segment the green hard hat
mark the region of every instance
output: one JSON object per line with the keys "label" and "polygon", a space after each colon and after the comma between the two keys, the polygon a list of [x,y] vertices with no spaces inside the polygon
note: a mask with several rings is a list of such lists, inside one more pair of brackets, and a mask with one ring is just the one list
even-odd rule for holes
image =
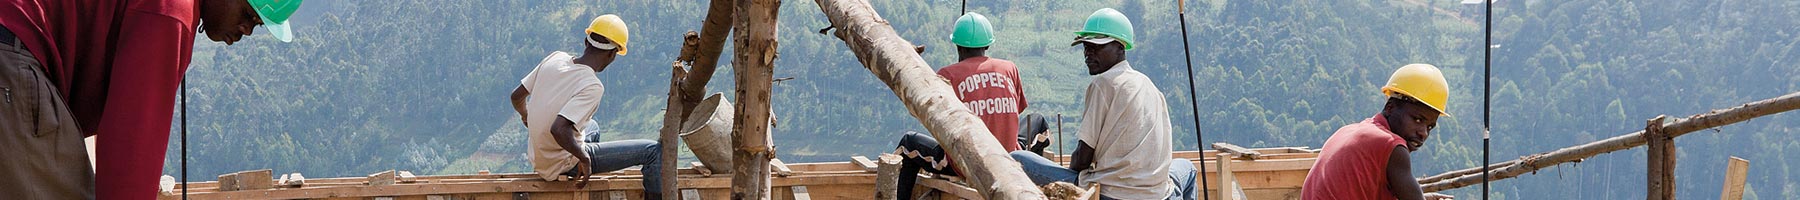
{"label": "green hard hat", "polygon": [[1126,50],[1131,50],[1134,46],[1134,32],[1131,23],[1127,17],[1121,13],[1111,8],[1103,8],[1094,12],[1088,17],[1084,26],[1081,31],[1074,32],[1079,37],[1084,37],[1096,35],[1103,35],[1112,38],[1114,38],[1123,43]]}
{"label": "green hard hat", "polygon": [[954,31],[952,37],[952,41],[955,45],[963,47],[976,48],[986,47],[990,45],[994,42],[993,35],[993,29],[987,18],[982,15],[971,12],[961,16],[956,22]]}
{"label": "green hard hat", "polygon": [[279,40],[285,42],[291,42],[294,37],[288,23],[289,19],[299,8],[303,0],[248,0],[248,2],[263,21],[263,25]]}

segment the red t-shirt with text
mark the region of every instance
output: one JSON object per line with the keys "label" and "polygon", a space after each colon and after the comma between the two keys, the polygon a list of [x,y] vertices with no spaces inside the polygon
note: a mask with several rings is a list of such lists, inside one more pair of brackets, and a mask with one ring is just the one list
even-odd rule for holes
{"label": "red t-shirt with text", "polygon": [[1008,152],[1021,149],[1017,143],[1019,112],[1027,107],[1016,66],[1010,61],[982,56],[965,59],[959,62],[937,70],[937,74],[947,79],[958,97],[966,107],[981,119],[989,130]]}

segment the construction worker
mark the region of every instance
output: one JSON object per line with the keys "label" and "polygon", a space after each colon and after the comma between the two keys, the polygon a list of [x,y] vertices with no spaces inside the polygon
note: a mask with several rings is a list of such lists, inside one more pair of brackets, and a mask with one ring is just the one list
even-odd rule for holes
{"label": "construction worker", "polygon": [[1011,156],[1021,163],[1029,177],[1038,185],[1060,182],[1076,183],[1085,188],[1097,184],[1102,199],[1194,199],[1194,168],[1190,161],[1183,159],[1172,159],[1172,131],[1170,119],[1163,95],[1146,75],[1133,69],[1125,58],[1125,52],[1134,47],[1134,34],[1131,23],[1122,13],[1110,8],[1103,8],[1091,14],[1072,45],[1084,45],[1088,74],[1094,76],[1087,88],[1085,96],[1083,118],[1078,135],[1079,143],[1068,169],[1029,151],[1014,151]]}
{"label": "construction worker", "polygon": [[[629,45],[628,27],[618,16],[609,14],[594,18],[583,35],[584,52],[579,58],[562,51],[552,52],[524,77],[511,96],[512,105],[528,129],[528,151],[534,172],[549,181],[579,180],[574,185],[583,189],[592,174],[621,170],[633,166],[642,166],[644,194],[645,199],[661,199],[660,143],[654,140],[640,139],[603,142],[586,142],[579,138],[581,133],[593,130],[592,117],[604,92],[604,86],[595,74],[603,71],[619,56],[628,54]],[[599,141],[593,137],[589,141]]]}
{"label": "construction worker", "polygon": [[1380,91],[1387,97],[1381,112],[1363,121],[1341,127],[1326,141],[1318,158],[1305,179],[1302,195],[1303,199],[1403,199],[1407,200],[1426,199],[1448,199],[1453,197],[1435,193],[1422,193],[1419,184],[1411,175],[1409,152],[1418,150],[1436,125],[1439,116],[1447,116],[1448,84],[1438,68],[1425,64],[1410,64],[1397,69]]}
{"label": "construction worker", "polygon": [[[8,161],[0,163],[0,193],[18,199],[153,199],[160,179],[178,85],[189,63],[196,34],[204,32],[210,40],[233,44],[252,32],[259,25],[267,27],[276,38],[285,42],[294,39],[286,23],[300,4],[301,0],[197,0],[175,1],[131,0],[98,1],[39,0],[0,0],[0,50],[0,88],[0,145],[9,149],[0,153]],[[91,163],[83,139],[92,135],[95,158]]]}
{"label": "construction worker", "polygon": [[[986,51],[994,43],[992,26],[985,16],[975,13],[967,13],[957,19],[951,40],[958,50],[959,62],[938,69],[937,74],[952,86],[961,102],[980,119],[998,141],[1014,141],[1019,137],[1019,112],[1025,109],[1027,105],[1016,66],[1010,61],[986,56]],[[900,174],[916,174],[921,170],[944,175],[958,175],[945,152],[930,135],[907,131],[898,144],[894,153],[904,156]],[[898,194],[900,199],[910,199],[912,187],[899,187]],[[912,185],[917,177],[908,175],[899,177],[898,185]],[[1018,143],[1001,142],[1004,151],[1020,150]]]}

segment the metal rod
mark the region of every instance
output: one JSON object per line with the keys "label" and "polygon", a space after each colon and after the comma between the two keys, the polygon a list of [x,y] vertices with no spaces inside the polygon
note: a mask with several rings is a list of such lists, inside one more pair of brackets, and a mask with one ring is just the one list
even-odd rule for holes
{"label": "metal rod", "polygon": [[[1178,16],[1180,23],[1182,35],[1184,59],[1186,62],[1186,66],[1188,83],[1188,87],[1190,94],[1190,103],[1194,125],[1194,134],[1196,138],[1196,147],[1197,151],[1204,151],[1204,142],[1200,126],[1199,115],[1195,85],[1194,81],[1190,48],[1187,30],[1188,30],[1185,18],[1185,0],[1178,0]],[[1205,167],[1199,167],[1199,172],[1202,195],[1202,199],[1210,199],[1210,193],[1203,188],[1208,184]],[[1226,162],[1222,160],[1220,162]]]}
{"label": "metal rod", "polygon": [[180,117],[181,125],[180,131],[181,139],[181,165],[182,199],[188,199],[188,195],[189,191],[188,186],[188,154],[187,130],[188,126],[187,119],[187,104],[188,98],[186,81],[185,76],[181,78],[181,101],[180,105],[181,111]]}
{"label": "metal rod", "polygon": [[[1057,134],[1057,139],[1056,143],[1058,147],[1056,152],[1052,155],[1061,155],[1064,153],[1064,147],[1063,132],[1062,128],[1063,120],[1062,114],[1056,114]],[[1058,159],[1058,163],[1063,163],[1064,159]],[[1065,165],[1064,168],[1069,167]],[[1059,157],[1061,156],[1054,156]]]}
{"label": "metal rod", "polygon": [[[1490,163],[1490,129],[1491,121],[1490,117],[1491,109],[1491,71],[1492,31],[1492,0],[1484,0],[1485,9],[1483,13],[1484,15],[1484,43],[1482,46],[1484,54],[1484,72],[1483,81],[1484,85],[1483,100],[1483,111],[1482,140],[1483,158],[1482,163]],[[1488,165],[1483,164],[1481,194],[1482,199],[1488,199],[1489,187],[1489,172]]]}

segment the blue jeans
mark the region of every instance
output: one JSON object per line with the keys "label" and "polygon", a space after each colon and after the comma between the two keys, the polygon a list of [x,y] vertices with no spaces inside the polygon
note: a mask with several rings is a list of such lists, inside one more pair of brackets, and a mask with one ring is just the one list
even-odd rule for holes
{"label": "blue jeans", "polygon": [[[1079,173],[1069,169],[1029,151],[1014,151],[1010,154],[1016,161],[1020,162],[1028,177],[1037,185],[1043,185],[1056,182],[1079,183]],[[1184,159],[1172,159],[1169,164],[1170,176],[1173,183],[1172,194],[1166,199],[1175,200],[1191,200],[1196,199],[1195,183],[1196,171],[1191,161]],[[1114,199],[1101,194],[1101,199]]]}
{"label": "blue jeans", "polygon": [[656,140],[635,139],[601,142],[585,142],[580,144],[583,150],[589,155],[592,173],[602,173],[620,170],[633,166],[642,166],[641,171],[643,175],[642,183],[646,193],[653,194],[660,194],[660,178],[663,174],[660,167],[660,145]]}

